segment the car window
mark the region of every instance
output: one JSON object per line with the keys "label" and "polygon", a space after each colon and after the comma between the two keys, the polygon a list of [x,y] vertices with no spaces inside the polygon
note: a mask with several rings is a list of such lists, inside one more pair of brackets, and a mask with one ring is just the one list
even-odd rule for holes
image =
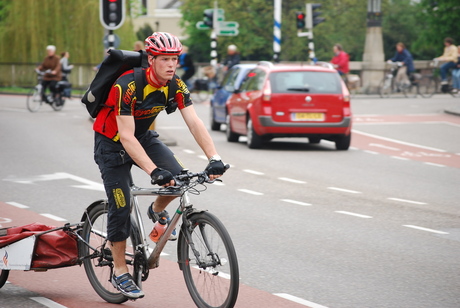
{"label": "car window", "polygon": [[222,86],[233,85],[235,81],[236,77],[237,77],[240,70],[239,68],[232,68],[225,76],[222,82]]}
{"label": "car window", "polygon": [[327,72],[297,71],[294,72],[275,72],[270,75],[271,88],[273,93],[300,93],[304,92],[309,93],[338,94],[342,92],[339,74]]}
{"label": "car window", "polygon": [[241,90],[244,91],[251,91],[262,90],[266,74],[266,72],[262,70],[258,70],[256,69],[254,70],[249,72],[245,79],[245,80],[241,86]]}

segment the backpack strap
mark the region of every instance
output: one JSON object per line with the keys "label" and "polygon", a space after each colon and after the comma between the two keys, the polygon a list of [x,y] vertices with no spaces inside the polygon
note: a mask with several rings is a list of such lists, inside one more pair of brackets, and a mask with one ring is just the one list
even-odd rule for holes
{"label": "backpack strap", "polygon": [[176,92],[177,92],[178,87],[176,79],[179,76],[175,75],[174,75],[168,86],[168,96],[165,109],[168,115],[176,110],[178,106],[177,102],[174,101]]}
{"label": "backpack strap", "polygon": [[140,67],[134,67],[134,79],[136,87],[136,103],[137,103],[141,104],[143,100],[143,90],[145,86],[144,78],[142,68]]}

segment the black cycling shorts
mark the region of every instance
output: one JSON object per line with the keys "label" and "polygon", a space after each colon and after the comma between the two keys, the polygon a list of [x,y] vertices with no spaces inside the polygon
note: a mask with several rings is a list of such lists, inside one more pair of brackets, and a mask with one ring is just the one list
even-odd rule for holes
{"label": "black cycling shorts", "polygon": [[[126,240],[129,236],[129,231],[131,227],[130,216],[131,209],[130,198],[130,187],[132,183],[130,170],[135,163],[124,149],[121,143],[115,142],[101,134],[96,132],[95,137],[94,158],[99,167],[108,199],[109,207],[107,232],[108,234],[108,240],[115,242]],[[172,151],[158,138],[158,134],[154,131],[149,131],[138,139],[148,155],[157,166],[169,171],[174,175],[179,174],[183,167]]]}

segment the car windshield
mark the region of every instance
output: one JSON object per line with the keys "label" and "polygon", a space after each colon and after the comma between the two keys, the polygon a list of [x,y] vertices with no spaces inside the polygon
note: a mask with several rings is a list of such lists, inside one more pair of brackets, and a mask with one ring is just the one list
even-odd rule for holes
{"label": "car windshield", "polygon": [[294,71],[292,72],[273,72],[270,76],[270,80],[272,93],[299,93],[306,92],[304,93],[341,94],[341,86],[339,74],[326,72],[302,71]]}

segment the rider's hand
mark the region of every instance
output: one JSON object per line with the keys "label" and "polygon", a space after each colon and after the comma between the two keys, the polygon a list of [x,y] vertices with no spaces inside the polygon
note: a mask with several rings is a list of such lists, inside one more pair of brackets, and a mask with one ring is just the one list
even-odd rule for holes
{"label": "rider's hand", "polygon": [[156,184],[161,186],[169,184],[171,184],[171,181],[174,182],[174,178],[171,172],[168,171],[161,168],[155,168],[150,175],[151,177],[151,182],[154,186]]}
{"label": "rider's hand", "polygon": [[218,177],[213,177],[213,175],[219,176],[224,174],[225,170],[226,170],[224,165],[220,157],[214,158],[214,155],[210,160],[209,164],[208,165],[205,170],[206,170],[207,174],[213,179]]}

